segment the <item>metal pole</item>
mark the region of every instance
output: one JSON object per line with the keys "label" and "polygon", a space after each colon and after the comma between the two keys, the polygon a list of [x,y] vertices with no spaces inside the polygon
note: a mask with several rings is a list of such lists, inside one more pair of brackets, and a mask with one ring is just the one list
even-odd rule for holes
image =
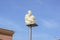
{"label": "metal pole", "polygon": [[29,40],[32,40],[32,27],[29,27]]}

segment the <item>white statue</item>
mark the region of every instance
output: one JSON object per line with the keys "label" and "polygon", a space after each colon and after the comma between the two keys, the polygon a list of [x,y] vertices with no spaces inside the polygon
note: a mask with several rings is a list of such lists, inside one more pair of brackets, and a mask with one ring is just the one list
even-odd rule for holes
{"label": "white statue", "polygon": [[30,9],[27,14],[25,16],[25,22],[28,26],[30,24],[35,24],[35,18],[32,14],[32,11]]}

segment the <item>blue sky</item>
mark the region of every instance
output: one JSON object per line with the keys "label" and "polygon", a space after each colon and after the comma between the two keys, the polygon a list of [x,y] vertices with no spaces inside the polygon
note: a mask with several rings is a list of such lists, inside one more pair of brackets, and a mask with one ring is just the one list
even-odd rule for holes
{"label": "blue sky", "polygon": [[33,30],[33,40],[55,40],[56,38],[60,38],[60,0],[0,0],[0,28],[5,28],[6,29],[13,30],[15,32],[13,36],[13,40],[28,40],[29,35],[28,37],[29,31],[28,33],[28,28],[25,23],[24,21],[25,13],[26,15],[28,10],[32,10],[32,12],[36,19],[36,23],[40,26],[33,28],[32,32]]}

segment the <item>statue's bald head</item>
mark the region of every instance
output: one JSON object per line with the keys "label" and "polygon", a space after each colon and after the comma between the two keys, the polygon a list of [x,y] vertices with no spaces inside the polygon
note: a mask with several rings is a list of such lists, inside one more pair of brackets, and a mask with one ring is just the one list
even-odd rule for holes
{"label": "statue's bald head", "polygon": [[30,10],[28,10],[28,15],[30,15],[31,17],[32,11]]}

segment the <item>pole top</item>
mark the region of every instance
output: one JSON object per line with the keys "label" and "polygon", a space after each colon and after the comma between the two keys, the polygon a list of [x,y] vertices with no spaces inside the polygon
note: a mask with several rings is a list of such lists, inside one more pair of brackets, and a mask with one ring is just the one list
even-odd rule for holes
{"label": "pole top", "polygon": [[36,24],[30,24],[26,26],[30,27],[35,27],[39,25]]}

